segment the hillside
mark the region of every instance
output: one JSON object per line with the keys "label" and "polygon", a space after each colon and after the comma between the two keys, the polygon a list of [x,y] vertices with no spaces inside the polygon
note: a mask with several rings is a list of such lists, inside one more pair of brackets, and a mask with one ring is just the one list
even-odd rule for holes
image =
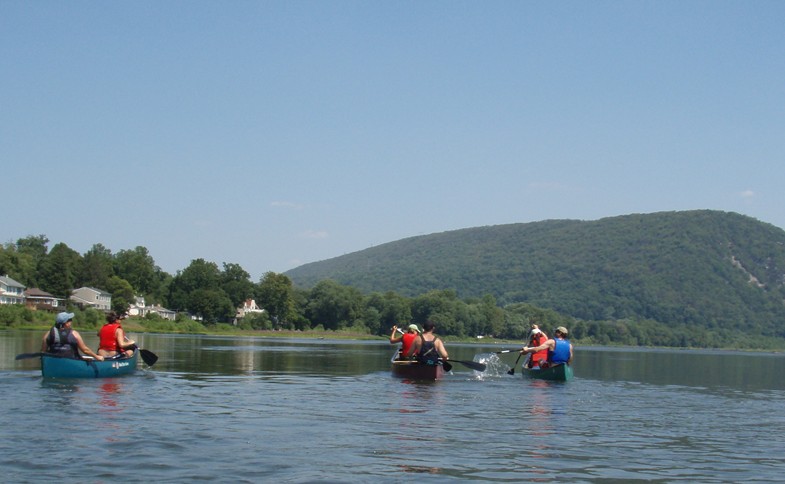
{"label": "hillside", "polygon": [[501,306],[522,301],[586,320],[647,319],[669,324],[691,324],[701,328],[752,331],[757,334],[785,337],[785,230],[736,213],[703,210],[629,215],[590,221],[560,220],[471,228],[403,239],[327,260],[304,265],[285,273],[297,286],[308,287],[328,278],[367,292],[394,291],[405,296],[415,296],[436,289],[454,289],[463,298],[493,294]]}

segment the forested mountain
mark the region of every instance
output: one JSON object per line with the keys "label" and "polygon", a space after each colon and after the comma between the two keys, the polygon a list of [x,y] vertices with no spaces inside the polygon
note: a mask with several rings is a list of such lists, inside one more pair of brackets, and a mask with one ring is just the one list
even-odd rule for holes
{"label": "forested mountain", "polygon": [[298,286],[307,288],[326,278],[368,292],[392,291],[405,296],[415,296],[436,289],[454,289],[461,298],[493,295],[501,306],[524,302],[587,321],[644,320],[710,330],[749,332],[765,336],[785,336],[785,230],[736,213],[702,210],[619,216],[592,221],[560,220],[471,228],[403,239],[331,259],[304,265],[284,273]]}

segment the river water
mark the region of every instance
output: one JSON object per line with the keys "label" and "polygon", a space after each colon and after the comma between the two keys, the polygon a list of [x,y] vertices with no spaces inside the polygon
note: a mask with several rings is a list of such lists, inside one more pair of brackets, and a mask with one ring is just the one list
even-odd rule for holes
{"label": "river water", "polygon": [[[566,383],[534,381],[522,378],[519,365],[513,377],[507,374],[517,355],[492,353],[510,347],[447,344],[452,358],[488,362],[488,371],[479,374],[455,363],[452,374],[437,382],[414,382],[393,378],[388,367],[392,348],[386,341],[371,342],[142,334],[134,336],[141,347],[156,353],[160,359],[152,369],[141,365],[135,376],[101,380],[42,380],[37,359],[14,361],[15,354],[38,351],[41,335],[33,332],[0,332],[0,464],[3,482],[39,482],[51,479],[101,483],[116,481],[195,482],[387,482],[467,480],[498,482],[678,482],[783,482],[785,478],[785,358],[780,354],[707,351],[677,351],[580,347],[575,350],[575,379]],[[83,334],[92,347],[97,342]]]}

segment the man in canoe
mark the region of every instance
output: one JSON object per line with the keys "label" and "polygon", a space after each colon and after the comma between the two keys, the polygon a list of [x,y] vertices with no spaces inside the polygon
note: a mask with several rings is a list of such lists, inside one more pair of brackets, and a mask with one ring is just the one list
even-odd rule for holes
{"label": "man in canoe", "polygon": [[114,357],[119,355],[123,355],[129,357],[133,355],[135,344],[133,340],[126,339],[121,323],[121,319],[114,311],[107,313],[105,325],[98,331],[99,343],[98,354],[105,357]]}
{"label": "man in canoe", "polygon": [[436,364],[440,358],[444,361],[448,360],[449,356],[443,343],[434,333],[435,325],[430,321],[426,321],[423,325],[423,331],[415,341],[406,356],[417,355],[417,360],[423,363],[430,364]]}
{"label": "man in canoe", "polygon": [[72,328],[74,313],[61,312],[56,317],[55,325],[43,336],[41,352],[54,354],[59,356],[80,359],[79,351],[100,361],[104,361],[104,357],[93,352],[84,342],[80,334]]}
{"label": "man in canoe", "polygon": [[420,331],[416,324],[410,324],[406,333],[402,333],[398,335],[398,326],[393,326],[391,335],[389,340],[391,344],[396,344],[400,342],[402,346],[400,350],[398,359],[406,359],[406,355],[408,355],[410,350]]}
{"label": "man in canoe", "polygon": [[566,339],[568,335],[568,330],[562,326],[558,326],[555,331],[555,338],[549,339],[539,346],[533,347],[525,346],[520,353],[536,353],[543,350],[548,350],[548,359],[544,366],[540,365],[541,368],[564,363],[571,364],[573,356],[573,345]]}

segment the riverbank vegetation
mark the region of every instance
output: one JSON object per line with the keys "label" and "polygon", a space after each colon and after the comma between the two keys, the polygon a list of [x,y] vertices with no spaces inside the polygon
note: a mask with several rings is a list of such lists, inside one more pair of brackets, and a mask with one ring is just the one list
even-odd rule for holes
{"label": "riverbank vegetation", "polygon": [[[627,216],[593,222],[557,221],[463,230],[408,239],[290,271],[294,277],[318,266],[343,279],[309,279],[309,283],[297,285],[289,275],[267,272],[256,283],[239,264],[196,259],[174,275],[162,271],[144,246],[115,253],[98,243],[82,255],[60,242],[49,250],[46,235],[24,237],[0,247],[0,271],[29,288],[39,288],[63,300],[78,286],[98,287],[112,295],[112,310],[125,311],[142,295],[148,308],[154,305],[176,312],[176,320],[164,319],[154,313],[127,321],[139,331],[187,333],[310,334],[385,337],[393,326],[434,321],[438,333],[453,341],[471,341],[479,337],[522,342],[534,322],[550,334],[557,325],[569,328],[571,338],[576,344],[757,349],[785,349],[784,288],[785,232],[737,214],[699,211],[682,213]],[[54,315],[10,305],[0,305],[0,328],[49,326]],[[77,313],[77,328],[100,327],[104,314],[68,306]],[[237,315],[237,308],[252,298],[265,312]]]}

